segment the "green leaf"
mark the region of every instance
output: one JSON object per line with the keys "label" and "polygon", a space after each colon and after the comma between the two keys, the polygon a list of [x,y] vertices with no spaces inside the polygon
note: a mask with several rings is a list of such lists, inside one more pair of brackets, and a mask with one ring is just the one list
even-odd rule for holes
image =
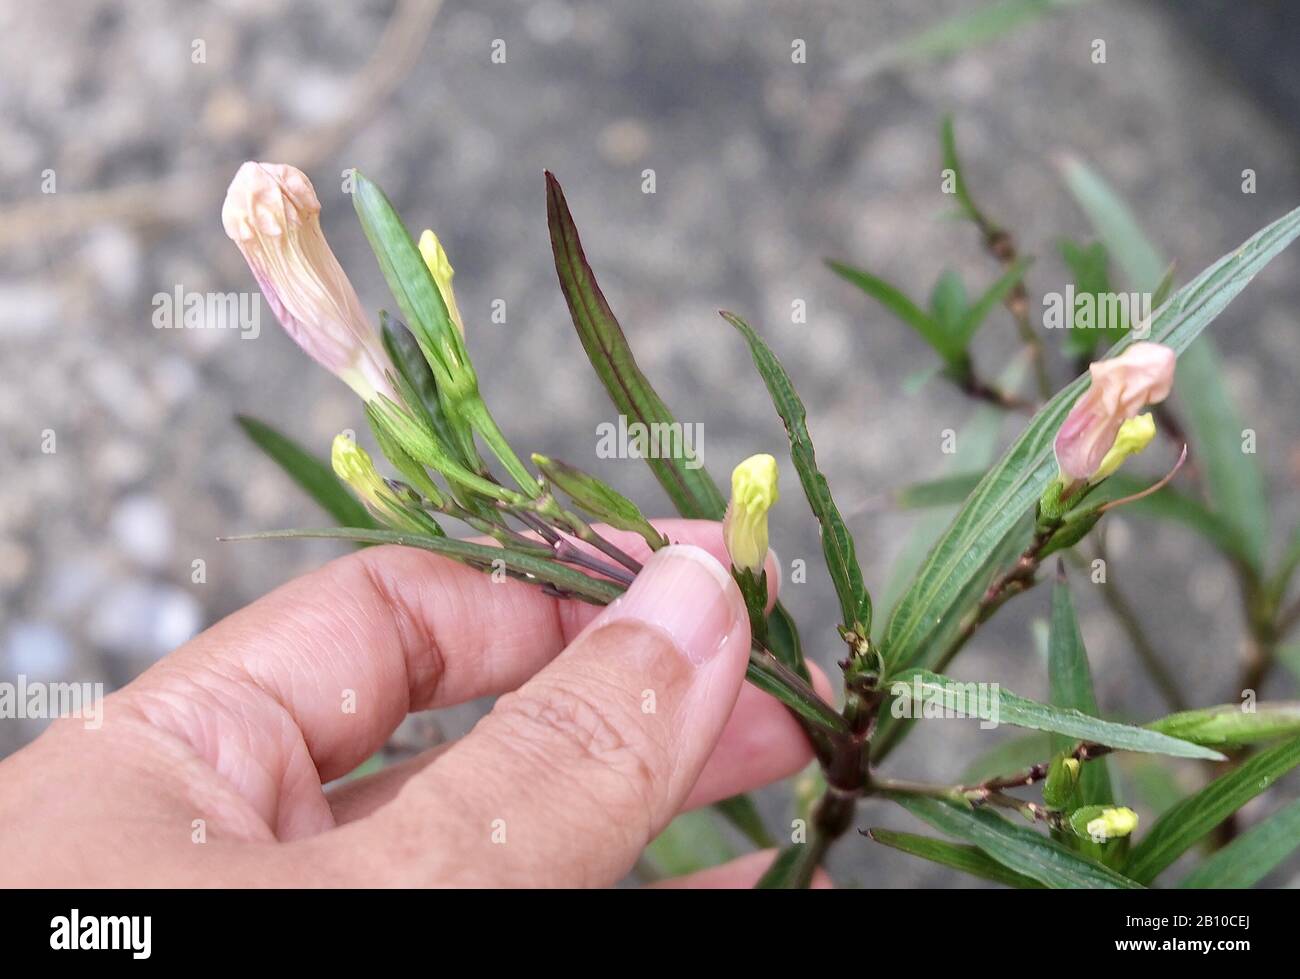
{"label": "green leaf", "polygon": [[1022,256],[1009,266],[1002,276],[991,285],[969,309],[958,325],[952,340],[954,346],[962,352],[966,351],[979,328],[994,308],[998,306],[1023,278],[1028,266],[1033,263],[1031,258]]}
{"label": "green leaf", "polygon": [[891,502],[902,510],[922,509],[959,504],[968,496],[985,474],[981,472],[961,472],[931,480],[915,483],[893,491],[890,495]]}
{"label": "green leaf", "polygon": [[[597,282],[583,250],[579,235],[558,180],[546,173],[548,222],[556,271],[574,323],[585,352],[619,412],[648,427],[678,423],[636,363],[627,339]],[[681,458],[646,458],[647,464],[683,517],[720,520],[726,504],[717,487],[697,459],[685,452]]]}
{"label": "green leaf", "polygon": [[354,497],[343,482],[336,477],[329,463],[315,456],[291,439],[265,423],[249,416],[237,415],[235,419],[247,436],[274,461],[314,500],[331,516],[342,525],[373,529],[377,524],[362,504]]}
{"label": "green leaf", "polygon": [[894,800],[914,815],[941,832],[977,846],[998,863],[1049,888],[1141,888],[1140,884],[1078,854],[1026,827],[1015,824],[986,808],[974,810],[930,798],[894,795]]}
{"label": "green leaf", "polygon": [[998,687],[996,700],[990,690],[979,696],[980,686],[972,682],[964,682],[921,669],[905,671],[890,681],[889,690],[892,699],[905,698],[912,703],[906,713],[923,717],[925,704],[950,704],[961,715],[997,724],[1004,724],[1063,735],[1076,740],[1093,742],[1122,750],[1160,754],[1176,757],[1224,760],[1221,754],[1213,750],[1146,729],[1100,719],[1073,709],[1058,708],[1035,702]]}
{"label": "green leaf", "polygon": [[969,191],[960,162],[956,147],[954,124],[951,115],[946,115],[942,121],[941,129],[942,162],[944,171],[951,171],[953,175],[953,191],[962,214],[968,219],[989,231],[994,230],[975,205]]}
{"label": "green leaf", "polygon": [[1133,849],[1125,872],[1137,880],[1147,884],[1223,821],[1272,784],[1282,775],[1300,763],[1300,738],[1262,751],[1165,812]]}
{"label": "green leaf", "polygon": [[[894,670],[911,665],[930,647],[934,636],[958,610],[955,605],[974,577],[982,572],[990,555],[1007,538],[1056,474],[1052,441],[1067,413],[1088,382],[1085,374],[1064,388],[1035,415],[1026,429],[979,484],[933,550],[891,618],[884,640],[886,661]],[[1300,234],[1300,212],[1298,208],[1266,227],[1182,288],[1154,315],[1149,338],[1182,352],[1271,259]],[[1132,334],[1111,349],[1117,355],[1131,343]]]}
{"label": "green leaf", "polygon": [[773,848],[776,844],[765,827],[761,817],[751,797],[741,794],[719,801],[712,807],[721,814],[753,844],[760,849]]}
{"label": "green leaf", "polygon": [[528,577],[539,584],[548,583],[567,592],[574,597],[596,604],[605,604],[622,594],[623,588],[610,582],[588,576],[582,572],[531,553],[526,553],[509,548],[443,537],[433,537],[389,530],[342,527],[334,528],[280,530],[221,538],[228,541],[242,541],[303,538],[348,540],[371,544],[390,544],[415,547],[446,556],[481,570],[492,570],[502,562],[507,573]]}
{"label": "green leaf", "polygon": [[1268,501],[1258,455],[1242,452],[1243,424],[1226,391],[1219,359],[1208,337],[1193,345],[1179,360],[1175,388],[1187,413],[1186,419],[1195,459],[1204,473],[1211,503],[1252,568],[1261,572],[1265,563],[1270,538]]}
{"label": "green leaf", "polygon": [[817,466],[813,444],[806,425],[806,410],[787,373],[768,347],[749,325],[736,315],[723,311],[722,316],[740,332],[748,344],[755,365],[787,430],[793,462],[810,506],[819,523],[826,562],[840,603],[844,627],[865,637],[869,634],[871,619],[871,604],[856,557],[854,544],[830,492],[826,479]]}
{"label": "green leaf", "polygon": [[828,259],[825,264],[834,272],[860,289],[878,302],[918,334],[949,364],[960,360],[961,349],[954,344],[950,335],[939,321],[929,315],[900,290],[865,270]]}
{"label": "green leaf", "polygon": [[1036,889],[1044,886],[1035,879],[1010,870],[991,858],[976,846],[957,844],[923,835],[873,828],[866,834],[875,841],[895,849],[983,879],[1014,888]]}
{"label": "green leaf", "polygon": [[1161,718],[1145,726],[1149,729],[1198,744],[1217,747],[1235,748],[1280,738],[1300,735],[1300,702],[1256,703],[1249,712],[1240,704],[1229,704],[1180,712]]}
{"label": "green leaf", "polygon": [[1158,288],[1168,264],[1151,241],[1144,234],[1130,209],[1101,175],[1079,159],[1068,156],[1062,166],[1065,183],[1104,243],[1107,250],[1127,276],[1134,288],[1150,294]]}
{"label": "green leaf", "polygon": [[1041,762],[1051,754],[1049,737],[1039,732],[1010,738],[979,754],[963,771],[960,778],[962,784],[969,785],[1025,769]]}
{"label": "green leaf", "polygon": [[658,875],[667,878],[679,877],[723,864],[738,856],[735,848],[721,829],[713,815],[703,809],[680,814],[647,846],[642,858],[650,864]]}
{"label": "green leaf", "polygon": [[946,335],[954,335],[970,307],[965,287],[960,275],[956,270],[946,269],[936,282],[930,298],[930,313],[933,319]]}
{"label": "green leaf", "polygon": [[1300,800],[1295,800],[1234,840],[1208,858],[1177,885],[1181,888],[1247,888],[1254,885],[1300,847]]}
{"label": "green leaf", "polygon": [[[1079,628],[1068,584],[1062,575],[1054,583],[1051,599],[1051,619],[1048,650],[1048,667],[1051,704],[1059,708],[1071,709],[1094,717],[1099,713],[1086,651]],[[1079,803],[1086,806],[1110,804],[1115,800],[1105,757],[1087,762],[1081,766],[1078,785]],[[1058,735],[1052,738],[1052,753],[1067,751],[1073,746],[1071,738]]]}
{"label": "green leaf", "polygon": [[1089,0],[995,0],[972,11],[947,18],[913,36],[868,54],[845,70],[845,75],[850,81],[859,82],[879,73],[924,60],[945,58],[965,49],[997,39],[1046,14],[1083,3]]}
{"label": "green leaf", "polygon": [[563,462],[534,453],[531,459],[552,486],[567,495],[578,508],[616,528],[641,534],[652,547],[662,546],[665,539],[648,521],[632,501],[595,477]]}
{"label": "green leaf", "polygon": [[[1062,257],[1072,273],[1076,297],[1087,295],[1094,297],[1111,292],[1108,268],[1109,258],[1105,247],[1100,241],[1084,246],[1069,240],[1064,240],[1059,243]],[[1091,356],[1100,344],[1104,335],[1119,339],[1120,333],[1111,334],[1094,322],[1090,328],[1082,328],[1081,323],[1082,318],[1077,310],[1066,310],[1068,324],[1075,327],[1067,331],[1063,347],[1066,354],[1075,359]]]}
{"label": "green leaf", "polygon": [[808,843],[790,845],[780,850],[773,862],[755,885],[755,889],[807,889],[818,866],[815,859],[816,849]]}
{"label": "green leaf", "polygon": [[[418,341],[429,365],[435,372],[465,360],[459,332],[452,324],[440,292],[407,228],[381,189],[358,171],[354,171],[356,186],[353,196],[354,207],[385,279],[408,325]],[[444,376],[438,376],[439,385],[446,383]],[[447,360],[449,353],[455,355],[454,363]]]}

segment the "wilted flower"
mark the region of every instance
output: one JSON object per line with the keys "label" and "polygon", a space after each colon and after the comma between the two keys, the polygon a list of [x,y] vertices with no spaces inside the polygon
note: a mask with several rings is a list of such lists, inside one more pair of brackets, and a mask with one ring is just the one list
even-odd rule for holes
{"label": "wilted flower", "polygon": [[1124,422],[1133,418],[1143,407],[1163,401],[1172,389],[1176,356],[1171,348],[1152,342],[1137,342],[1117,357],[1092,363],[1089,367],[1092,383],[1071,409],[1056,437],[1055,452],[1063,484],[1093,479],[1113,446]]}
{"label": "wilted flower", "polygon": [[455,297],[452,281],[454,270],[439,240],[432,230],[425,229],[419,240],[419,251],[435,282],[451,319],[463,337],[464,327]]}
{"label": "wilted flower", "polygon": [[400,404],[400,399],[387,378],[391,363],[351,284],[324,237],[319,221],[320,203],[310,181],[300,170],[284,164],[245,162],[232,180],[221,212],[224,230],[240,249],[273,312],[290,337],[315,360],[347,383],[367,403],[381,394]]}
{"label": "wilted flower", "polygon": [[724,542],[735,568],[758,574],[762,571],[768,548],[767,512],[778,499],[778,470],[776,460],[769,454],[758,454],[748,458],[735,467],[732,474],[732,493],[724,520]]}

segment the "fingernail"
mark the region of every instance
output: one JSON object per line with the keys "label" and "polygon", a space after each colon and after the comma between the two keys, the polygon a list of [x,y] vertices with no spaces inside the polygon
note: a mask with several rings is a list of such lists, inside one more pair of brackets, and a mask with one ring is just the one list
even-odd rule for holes
{"label": "fingernail", "polygon": [[696,666],[709,662],[738,633],[748,634],[748,620],[743,598],[727,570],[707,551],[691,545],[674,545],[659,550],[646,563],[626,593],[609,606],[599,618],[600,623],[635,620],[658,627],[668,634],[685,657]]}

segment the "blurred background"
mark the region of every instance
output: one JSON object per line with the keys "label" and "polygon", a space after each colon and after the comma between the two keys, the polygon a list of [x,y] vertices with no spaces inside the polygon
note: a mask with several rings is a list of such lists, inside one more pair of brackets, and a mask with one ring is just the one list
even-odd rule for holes
{"label": "blurred background", "polygon": [[[916,391],[905,380],[934,361],[922,342],[822,265],[827,256],[864,266],[923,299],[944,267],[959,270],[972,292],[994,281],[1000,269],[940,192],[939,122],[952,112],[967,178],[979,201],[1037,260],[1027,279],[1032,298],[1065,285],[1057,240],[1091,235],[1057,169],[1064,154],[1082,157],[1115,185],[1185,280],[1300,200],[1300,15],[1280,1],[1002,3],[924,49],[906,43],[931,27],[990,7],[984,0],[841,2],[515,0],[326,2],[49,0],[0,8],[0,677],[123,684],[206,625],[343,550],[323,542],[217,543],[218,535],[321,524],[325,518],[233,424],[236,412],[267,419],[324,456],[336,431],[365,426],[352,392],[308,361],[264,311],[260,337],[213,329],[156,330],[151,323],[156,293],[252,291],[251,275],[218,220],[226,183],[245,158],[295,163],[316,182],[326,234],[369,308],[392,305],[342,187],[344,170],[357,166],[383,186],[412,228],[435,227],[455,264],[457,292],[486,397],[516,446],[594,469],[655,512],[669,507],[641,462],[595,459],[596,426],[615,414],[583,357],[556,284],[545,223],[543,168],[562,180],[595,270],[645,369],[683,421],[703,423],[705,461],[717,477],[754,451],[784,452],[784,434],[737,338],[714,311],[735,308],[766,334],[804,394],[820,459],[853,530],[878,605],[909,534],[927,518],[881,503],[889,490],[952,470],[939,433],[964,427],[980,409],[938,380]],[[1147,623],[1155,645],[1197,706],[1235,700],[1243,631],[1232,569],[1186,530],[1119,517],[1107,521],[1113,574]],[[1237,411],[1258,436],[1279,542],[1300,519],[1296,310],[1300,303],[1300,251],[1278,258],[1213,328]],[[1074,590],[1105,713],[1146,721],[1166,709],[1094,587],[1078,575]],[[954,672],[1041,698],[1046,682],[1031,626],[1047,612],[1046,588],[1012,602],[965,652]],[[806,559],[809,583],[785,588],[811,653],[830,673],[840,649],[814,525],[789,474],[773,537],[782,560]],[[999,737],[957,720],[918,730],[890,765],[915,777],[957,778],[965,761]],[[852,835],[836,848],[832,866],[844,884],[907,886],[957,883],[941,870]],[[1019,350],[1011,318],[999,309],[976,342],[976,359],[995,377]],[[427,717],[404,735],[419,743],[465,731],[484,704]],[[42,722],[0,719],[0,756],[38,735]],[[859,824],[912,828],[903,813],[878,803],[864,808]],[[1279,667],[1265,687],[1270,698],[1295,697],[1295,675]],[[788,788],[761,797],[772,826],[789,814]],[[1124,771],[1126,790],[1142,810],[1141,775]],[[1245,168],[1257,172],[1257,193],[1241,193]],[[1154,473],[1173,457],[1165,445],[1148,463]],[[493,301],[505,300],[506,323],[491,322]],[[1095,39],[1106,41],[1106,63],[1092,61]]]}

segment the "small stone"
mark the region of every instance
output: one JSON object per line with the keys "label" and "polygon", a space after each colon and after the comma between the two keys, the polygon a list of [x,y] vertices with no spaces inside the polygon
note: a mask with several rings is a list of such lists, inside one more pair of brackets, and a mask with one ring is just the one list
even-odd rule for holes
{"label": "small stone", "polygon": [[138,580],[129,580],[110,589],[98,601],[87,622],[87,633],[92,642],[113,654],[158,659],[191,638],[200,628],[202,613],[199,603],[192,595],[174,586]]}
{"label": "small stone", "polygon": [[11,676],[24,675],[33,680],[47,681],[66,677],[73,663],[73,649],[66,636],[55,626],[40,621],[19,621],[12,624],[5,638],[5,674]]}
{"label": "small stone", "polygon": [[170,513],[162,501],[152,496],[137,494],[126,497],[117,504],[110,518],[110,528],[119,545],[128,556],[147,567],[158,568],[164,566],[171,554],[173,545],[173,529]]}

